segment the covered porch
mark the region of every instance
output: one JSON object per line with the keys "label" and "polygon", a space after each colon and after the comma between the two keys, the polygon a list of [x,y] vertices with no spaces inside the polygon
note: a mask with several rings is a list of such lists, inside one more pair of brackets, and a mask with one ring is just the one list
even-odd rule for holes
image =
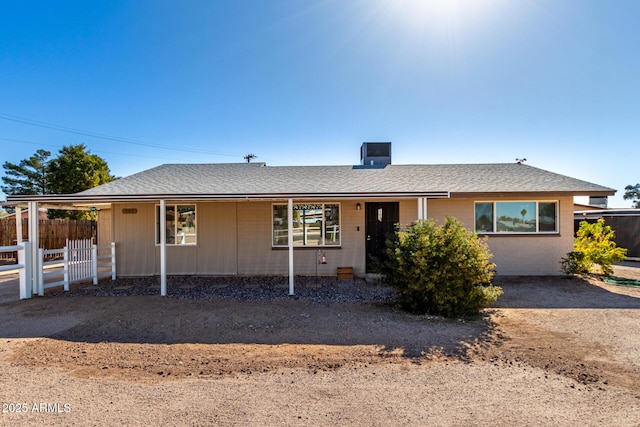
{"label": "covered porch", "polygon": [[[225,206],[236,223],[235,230],[227,230],[227,237],[219,244],[238,255],[236,267],[224,271],[223,275],[247,275],[274,274],[286,277],[288,295],[295,295],[296,275],[328,275],[335,274],[337,267],[356,265],[355,271],[360,276],[364,275],[364,265],[366,258],[365,205],[373,201],[383,202],[393,200],[400,202],[403,208],[403,221],[408,222],[427,218],[427,199],[432,198],[444,198],[447,194],[441,194],[416,197],[396,194],[384,196],[377,194],[370,198],[356,197],[361,195],[322,197],[311,198],[308,194],[301,197],[250,197],[234,198],[173,196],[164,198],[120,198],[81,200],[75,195],[65,196],[30,196],[31,200],[15,205],[19,213],[26,209],[30,216],[42,207],[61,209],[87,209],[97,211],[103,227],[111,232],[110,236],[116,244],[120,260],[126,259],[126,242],[117,240],[120,234],[142,228],[143,222],[133,223],[131,228],[123,229],[116,216],[136,217],[130,214],[137,209],[127,206],[146,206],[158,215],[156,227],[144,226],[157,232],[156,245],[151,244],[150,255],[157,268],[144,275],[158,277],[160,295],[167,296],[168,276],[189,274],[174,267],[172,255],[182,250],[199,250],[197,257],[216,257],[220,255],[208,247],[206,242],[219,233],[209,232],[211,228],[206,222],[211,220],[207,206]],[[327,239],[334,239],[338,233],[342,240],[338,245],[299,246],[300,231],[293,226],[301,219],[294,219],[296,210],[294,206],[321,200],[331,200],[340,206],[340,221],[326,230]],[[167,233],[167,228],[158,226],[167,222],[167,207],[182,203],[191,203],[198,206],[198,245],[177,247],[173,235]],[[31,287],[35,294],[42,294],[43,290],[38,281],[38,273],[43,267],[38,264],[38,231],[30,229],[30,263],[24,267],[30,275]],[[274,205],[286,206],[285,240],[274,244],[275,234],[271,211]],[[190,273],[194,275],[219,275],[215,270]],[[234,228],[214,217],[220,228]],[[246,218],[252,216],[252,223],[248,224]],[[251,233],[258,233],[250,238],[245,237]],[[110,212],[108,216],[100,217],[105,212]]]}

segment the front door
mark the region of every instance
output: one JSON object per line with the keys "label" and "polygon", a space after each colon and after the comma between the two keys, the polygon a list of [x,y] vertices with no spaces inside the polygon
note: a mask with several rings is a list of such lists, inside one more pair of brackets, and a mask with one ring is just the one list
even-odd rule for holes
{"label": "front door", "polygon": [[386,247],[386,242],[387,236],[395,231],[395,226],[399,221],[399,202],[367,202],[365,205],[365,225],[366,247],[366,273],[375,273],[375,264],[384,254]]}

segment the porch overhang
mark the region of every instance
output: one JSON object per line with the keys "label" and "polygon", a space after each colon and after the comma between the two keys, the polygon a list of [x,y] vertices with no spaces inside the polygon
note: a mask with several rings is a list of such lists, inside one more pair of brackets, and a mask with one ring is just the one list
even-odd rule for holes
{"label": "porch overhang", "polygon": [[294,200],[358,199],[370,198],[381,199],[391,198],[395,199],[418,198],[450,198],[450,191],[432,191],[428,192],[353,192],[346,193],[336,192],[312,193],[257,193],[235,194],[202,194],[198,193],[184,194],[132,194],[110,195],[89,195],[73,194],[51,195],[16,195],[7,197],[6,206],[27,207],[29,202],[38,202],[41,207],[48,208],[73,210],[78,209],[104,208],[113,203],[128,202],[156,202],[160,200],[199,201],[248,201],[283,200],[296,199]]}

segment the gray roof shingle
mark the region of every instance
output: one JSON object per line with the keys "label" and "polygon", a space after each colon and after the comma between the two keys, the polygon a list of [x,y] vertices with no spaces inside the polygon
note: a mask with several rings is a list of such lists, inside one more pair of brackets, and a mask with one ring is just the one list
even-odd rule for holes
{"label": "gray roof shingle", "polygon": [[285,195],[340,195],[405,193],[412,194],[431,193],[533,193],[546,192],[572,194],[611,195],[615,193],[613,189],[526,165],[516,164],[391,165],[383,167],[343,166],[267,166],[262,163],[229,163],[225,164],[166,164],[78,193],[78,197],[88,197],[174,195],[232,196]]}

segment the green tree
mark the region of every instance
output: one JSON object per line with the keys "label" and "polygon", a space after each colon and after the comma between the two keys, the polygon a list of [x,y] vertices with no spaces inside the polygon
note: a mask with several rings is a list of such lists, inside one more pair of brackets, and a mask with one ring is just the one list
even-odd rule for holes
{"label": "green tree", "polygon": [[626,200],[631,200],[634,202],[633,207],[636,208],[640,208],[640,183],[633,186],[628,184],[625,188],[625,194],[623,195],[623,199]]}
{"label": "green tree", "polygon": [[[88,152],[84,144],[65,146],[59,151],[58,156],[50,161],[48,167],[49,188],[51,193],[58,194],[75,193],[113,181],[115,177],[110,174],[109,168],[105,160],[98,156]],[[63,217],[77,219],[85,219],[91,216],[88,212],[80,211],[63,211],[53,210],[48,215],[52,218]]]}
{"label": "green tree", "polygon": [[[84,144],[65,146],[60,150],[57,157],[50,159],[51,153],[40,149],[31,157],[16,164],[4,162],[5,175],[1,178],[4,184],[1,188],[7,195],[35,195],[76,193],[114,180],[116,178],[111,175],[107,163],[101,157],[89,153]],[[66,218],[79,219],[92,217],[91,213],[79,211],[49,210],[49,218]]]}
{"label": "green tree", "polygon": [[[612,263],[625,260],[627,250],[617,246],[614,240],[615,236],[614,230],[609,226],[605,225],[604,219],[600,219],[594,223],[582,221],[574,239],[574,251],[568,254],[568,258],[562,259],[563,268],[566,273],[577,273],[590,272],[594,265],[598,265],[602,273],[608,276],[613,274]],[[573,267],[574,271],[564,266]]]}
{"label": "green tree", "polygon": [[5,174],[2,178],[3,185],[0,187],[5,194],[12,195],[41,195],[49,193],[48,170],[49,158],[51,154],[49,151],[38,149],[36,153],[27,159],[22,160],[19,164],[6,162],[2,165],[5,170]]}
{"label": "green tree", "polygon": [[489,262],[492,256],[484,239],[467,229],[455,218],[447,217],[444,226],[436,226],[434,221],[419,221],[402,231],[398,230],[394,236],[387,241],[386,259],[381,263],[379,270],[386,282],[398,289],[400,304],[407,310],[417,313],[428,313],[450,317],[457,317],[477,314],[480,309],[493,303],[502,293],[501,287],[491,285],[495,265]]}
{"label": "green tree", "polygon": [[60,194],[76,193],[112,181],[116,178],[110,174],[109,168],[105,160],[98,156],[88,152],[83,143],[78,145],[64,146],[59,152],[58,156],[50,161],[49,166],[49,186],[51,193]]}

